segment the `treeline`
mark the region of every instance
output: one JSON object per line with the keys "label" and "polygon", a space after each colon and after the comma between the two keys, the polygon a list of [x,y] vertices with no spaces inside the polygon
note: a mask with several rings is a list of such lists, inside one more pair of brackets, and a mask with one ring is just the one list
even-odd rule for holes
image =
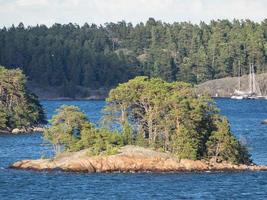
{"label": "treeline", "polygon": [[36,96],[28,91],[25,85],[26,81],[26,77],[25,76],[20,69],[8,70],[1,66],[0,67],[0,131],[11,131],[15,128],[27,128],[45,123],[45,118],[43,110]]}
{"label": "treeline", "polygon": [[227,119],[219,115],[217,109],[211,99],[203,96],[199,98],[194,89],[190,84],[179,82],[168,83],[158,78],[151,78],[144,77],[138,77],[118,86],[110,91],[103,117],[102,122],[105,128],[97,127],[88,121],[85,114],[80,111],[78,107],[70,106],[63,106],[57,110],[57,114],[52,117],[51,121],[51,126],[45,129],[44,135],[52,144],[56,153],[63,151],[76,151],[86,149],[90,155],[109,154],[116,154],[121,146],[126,145],[136,145],[148,148],[152,148],[159,151],[168,152],[174,155],[179,159],[183,158],[196,160],[201,159],[205,159],[214,162],[220,162],[225,161],[238,164],[240,163],[251,164],[250,156],[245,146],[237,140],[231,132]]}
{"label": "treeline", "polygon": [[4,28],[0,29],[0,64],[10,67],[20,67],[32,81],[42,86],[61,87],[62,95],[73,96],[83,87],[97,89],[102,87],[109,88],[138,75],[145,75],[151,77],[159,77],[168,81],[183,81],[196,84],[207,80],[229,76],[238,76],[240,66],[243,74],[249,72],[249,63],[254,63],[257,73],[266,72],[267,66],[267,19],[259,23],[248,20],[244,21],[234,20],[235,21],[222,20],[212,21],[208,24],[202,22],[198,25],[185,22],[169,24],[151,18],[145,23],[140,23],[135,26],[124,21],[116,23],[108,23],[103,26],[85,24],[81,26],[74,24],[55,24],[51,27],[40,25],[33,27],[26,27],[21,23],[16,27]]}

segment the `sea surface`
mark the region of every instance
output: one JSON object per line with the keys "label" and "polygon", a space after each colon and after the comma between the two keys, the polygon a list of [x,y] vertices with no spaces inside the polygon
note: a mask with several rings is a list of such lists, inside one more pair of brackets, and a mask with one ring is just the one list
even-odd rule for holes
{"label": "sea surface", "polygon": [[[203,173],[139,173],[135,174],[125,173],[98,173],[94,174],[62,172],[58,171],[52,172],[43,172],[16,170],[10,169],[7,167],[17,160],[26,159],[34,159],[46,156],[53,155],[47,143],[43,141],[41,134],[36,133],[34,134],[10,135],[0,135],[0,200],[13,199],[17,200],[46,199],[129,199],[137,200],[142,199],[146,200],[153,199],[172,199],[267,199],[267,172],[223,172],[211,173],[207,172]],[[261,121],[267,118],[267,100],[242,100],[216,99],[216,103],[221,110],[221,113],[229,118],[233,133],[247,143],[255,163],[267,165],[267,125],[262,125]],[[82,110],[86,113],[91,121],[96,122],[101,118],[101,110],[105,103],[104,101],[41,101],[44,107],[48,118],[52,116],[57,108],[63,104],[74,105],[80,106]]]}

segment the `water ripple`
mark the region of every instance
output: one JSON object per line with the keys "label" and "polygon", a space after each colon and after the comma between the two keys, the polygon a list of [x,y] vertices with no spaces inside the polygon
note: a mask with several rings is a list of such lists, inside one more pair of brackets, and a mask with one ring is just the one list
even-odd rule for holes
{"label": "water ripple", "polygon": [[[5,200],[14,199],[18,200],[39,199],[114,199],[158,199],[162,200],[169,199],[267,199],[267,172],[249,172],[233,173],[229,172],[219,173],[210,172],[200,173],[147,173],[125,174],[116,173],[112,174],[102,174],[70,173],[57,171],[53,172],[20,171],[6,168],[12,163],[21,159],[32,159],[39,158],[43,155],[51,156],[52,153],[48,147],[43,143],[41,134],[25,134],[21,135],[0,135],[0,199]],[[229,117],[232,131],[239,137],[244,137],[247,141],[250,147],[254,161],[260,164],[267,164],[267,126],[261,125],[260,122],[267,117],[267,101],[237,101],[221,99],[216,101],[221,110],[222,114]],[[53,114],[54,110],[63,104],[72,104],[80,106],[87,114],[90,120],[97,122],[101,116],[101,108],[105,105],[105,101],[44,101],[42,102],[49,118]]]}

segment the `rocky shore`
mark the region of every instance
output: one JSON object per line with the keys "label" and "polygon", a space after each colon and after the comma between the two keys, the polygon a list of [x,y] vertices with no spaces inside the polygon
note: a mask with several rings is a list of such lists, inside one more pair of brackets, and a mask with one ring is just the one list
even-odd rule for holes
{"label": "rocky shore", "polygon": [[35,126],[37,127],[34,127],[20,128],[21,129],[17,128],[4,130],[0,130],[0,133],[9,134],[18,134],[29,133],[42,132],[44,131],[44,127],[40,126]]}
{"label": "rocky shore", "polygon": [[24,160],[13,163],[10,167],[14,169],[25,169],[41,171],[44,170],[57,170],[79,172],[87,172],[91,173],[98,172],[186,172],[199,171],[199,172],[212,171],[267,171],[267,166],[249,165],[235,165],[227,163],[210,163],[206,161],[200,160],[195,161],[191,160],[183,159],[179,161],[169,154],[157,152],[152,150],[134,146],[125,146],[120,149],[118,154],[108,156],[104,155],[96,156],[88,156],[88,149],[73,153],[65,153],[51,159]]}
{"label": "rocky shore", "polygon": [[[197,86],[198,93],[201,94],[206,93],[213,97],[229,97],[233,95],[235,89],[238,89],[238,77],[225,77],[227,78],[216,79],[208,81],[205,82],[198,85]],[[262,95],[266,95],[267,93],[267,73],[261,73],[263,74],[258,74],[256,75],[256,79],[258,83],[260,91],[261,91]],[[241,90],[245,90],[244,91],[248,90],[249,85],[248,84],[249,80],[249,76],[248,75],[244,75],[240,78],[241,86]]]}

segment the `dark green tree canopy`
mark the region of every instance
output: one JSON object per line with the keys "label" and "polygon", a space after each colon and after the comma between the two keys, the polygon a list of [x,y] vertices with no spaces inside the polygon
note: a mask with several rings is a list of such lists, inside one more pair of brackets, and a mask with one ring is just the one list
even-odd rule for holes
{"label": "dark green tree canopy", "polygon": [[51,142],[54,150],[57,154],[63,151],[75,151],[88,148],[91,155],[97,155],[101,153],[112,154],[116,152],[117,148],[121,146],[123,142],[122,136],[118,133],[109,131],[106,129],[96,128],[94,124],[90,123],[85,114],[76,106],[68,106],[64,105],[57,109],[57,114],[53,116],[50,122],[50,126],[44,130],[44,136],[45,139]]}
{"label": "dark green tree canopy", "polygon": [[5,67],[0,66],[0,130],[28,127],[41,124],[41,123],[45,123],[44,114],[43,110],[36,96],[28,91],[25,85],[26,81],[26,77],[22,72],[22,70],[18,69],[9,70],[4,68]]}
{"label": "dark green tree canopy", "polygon": [[[157,78],[137,77],[121,85],[110,91],[105,110],[104,120],[114,123],[118,123],[122,129],[123,134],[127,136],[127,141],[134,141],[139,145],[140,141],[142,145],[170,152],[176,155],[179,159],[183,158],[194,159],[215,159],[215,161],[227,161],[235,163],[250,163],[249,155],[246,149],[234,136],[230,130],[228,121],[223,117],[218,114],[218,110],[211,99],[207,97],[197,95],[194,88],[189,84],[181,82],[175,82],[169,83]],[[131,134],[132,140],[129,139],[129,133]],[[132,130],[129,131],[129,125]]]}
{"label": "dark green tree canopy", "polygon": [[212,79],[239,75],[239,64],[244,74],[249,72],[249,64],[253,63],[258,73],[266,72],[267,66],[267,19],[259,23],[248,20],[220,20],[212,21],[208,24],[202,22],[198,25],[184,22],[169,24],[151,18],[145,23],[140,23],[134,26],[124,21],[116,23],[107,23],[103,26],[85,24],[81,26],[74,24],[55,24],[49,28],[44,25],[40,25],[33,27],[24,27],[22,23],[17,27],[4,28],[0,29],[0,64],[11,68],[19,66],[29,78],[32,81],[40,86],[57,87],[64,96],[74,97],[77,93],[86,95],[85,88],[98,89],[102,87],[107,88],[113,87],[138,75],[145,75],[151,77],[159,77],[167,81],[183,81],[195,84]]}

